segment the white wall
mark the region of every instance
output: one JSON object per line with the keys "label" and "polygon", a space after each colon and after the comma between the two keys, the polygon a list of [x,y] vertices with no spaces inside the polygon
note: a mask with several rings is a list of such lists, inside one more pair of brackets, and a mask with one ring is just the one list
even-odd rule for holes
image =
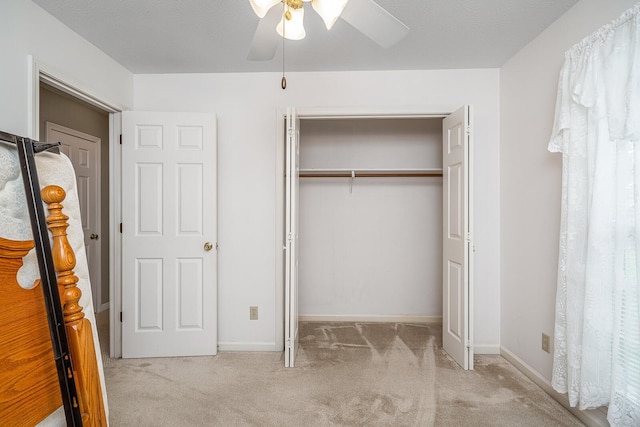
{"label": "white wall", "polygon": [[[345,317],[373,321],[384,320],[391,316],[409,319],[417,317],[430,321],[442,315],[442,177],[316,178],[300,179],[299,211],[299,314],[307,316],[340,319]],[[374,119],[300,120],[300,169],[412,169],[427,168],[440,169],[442,164],[442,118],[416,119]]]}
{"label": "white wall", "polygon": [[582,0],[513,57],[501,69],[501,144],[500,148],[501,198],[501,343],[503,347],[518,357],[549,381],[551,377],[552,355],[541,351],[541,332],[553,335],[561,191],[561,155],[549,153],[546,149],[553,122],[558,76],[565,51],[603,25],[608,23],[634,4],[637,0]]}
{"label": "white wall", "polygon": [[[499,184],[499,71],[495,69],[481,70],[448,70],[426,71],[288,73],[288,88],[284,92],[280,87],[280,75],[275,73],[136,75],[134,79],[134,106],[136,110],[167,111],[213,111],[218,115],[219,237],[219,340],[222,347],[266,349],[275,346],[282,313],[276,313],[276,307],[283,305],[281,287],[276,282],[276,250],[276,229],[283,219],[276,217],[276,182],[280,182],[276,168],[276,154],[279,148],[277,110],[284,107],[395,107],[432,106],[436,109],[452,111],[467,103],[475,106],[476,260],[475,343],[484,348],[497,348],[499,342]],[[249,321],[248,310],[249,305],[259,305],[260,320]]]}
{"label": "white wall", "polygon": [[28,90],[30,83],[28,70],[30,54],[43,67],[74,85],[116,105],[127,106],[132,105],[133,83],[133,75],[95,47],[80,37],[32,2],[23,0],[3,0],[0,4],[0,15],[2,19],[2,28],[0,32],[0,120],[0,130],[26,136],[39,137],[31,134],[31,125],[28,121]]}

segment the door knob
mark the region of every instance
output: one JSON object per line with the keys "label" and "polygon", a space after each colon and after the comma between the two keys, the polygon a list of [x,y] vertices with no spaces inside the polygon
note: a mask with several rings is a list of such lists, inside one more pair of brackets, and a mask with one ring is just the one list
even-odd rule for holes
{"label": "door knob", "polygon": [[213,247],[212,243],[211,242],[207,242],[204,244],[204,248],[206,251],[210,251]]}
{"label": "door knob", "polygon": [[98,234],[93,233],[90,235],[90,239],[93,240],[97,240],[99,238]]}

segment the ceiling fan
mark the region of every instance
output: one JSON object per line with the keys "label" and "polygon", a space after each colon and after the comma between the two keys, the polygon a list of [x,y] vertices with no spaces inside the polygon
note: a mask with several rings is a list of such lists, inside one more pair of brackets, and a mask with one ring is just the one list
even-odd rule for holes
{"label": "ceiling fan", "polygon": [[[392,46],[407,35],[409,28],[373,0],[249,0],[251,5],[257,16],[261,18],[255,33],[248,55],[248,60],[269,60],[274,57],[280,37],[292,40],[300,40],[306,36],[303,24],[304,12],[304,3],[310,3],[313,8],[322,18],[329,31],[339,17],[384,48]],[[279,3],[283,6],[276,7]]]}

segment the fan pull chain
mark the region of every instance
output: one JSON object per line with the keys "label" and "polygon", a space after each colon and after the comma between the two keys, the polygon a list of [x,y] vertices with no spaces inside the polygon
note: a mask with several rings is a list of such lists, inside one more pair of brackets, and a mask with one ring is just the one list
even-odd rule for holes
{"label": "fan pull chain", "polygon": [[282,41],[283,45],[282,50],[282,72],[281,87],[284,91],[286,89],[287,83],[285,75],[285,39],[284,35],[286,35],[286,20],[287,22],[286,14],[289,10],[284,10],[288,7],[284,1],[283,4],[283,34]]}

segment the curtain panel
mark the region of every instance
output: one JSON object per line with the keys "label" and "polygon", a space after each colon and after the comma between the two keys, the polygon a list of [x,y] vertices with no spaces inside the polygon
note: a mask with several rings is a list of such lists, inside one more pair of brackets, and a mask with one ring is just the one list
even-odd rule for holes
{"label": "curtain panel", "polygon": [[640,426],[640,294],[639,290],[640,248],[640,3],[612,23],[605,26],[567,51],[560,74],[554,125],[548,150],[562,153],[562,186],[561,221],[552,385],[558,392],[567,393],[571,405],[584,409],[608,406],[608,419],[612,426]]}

